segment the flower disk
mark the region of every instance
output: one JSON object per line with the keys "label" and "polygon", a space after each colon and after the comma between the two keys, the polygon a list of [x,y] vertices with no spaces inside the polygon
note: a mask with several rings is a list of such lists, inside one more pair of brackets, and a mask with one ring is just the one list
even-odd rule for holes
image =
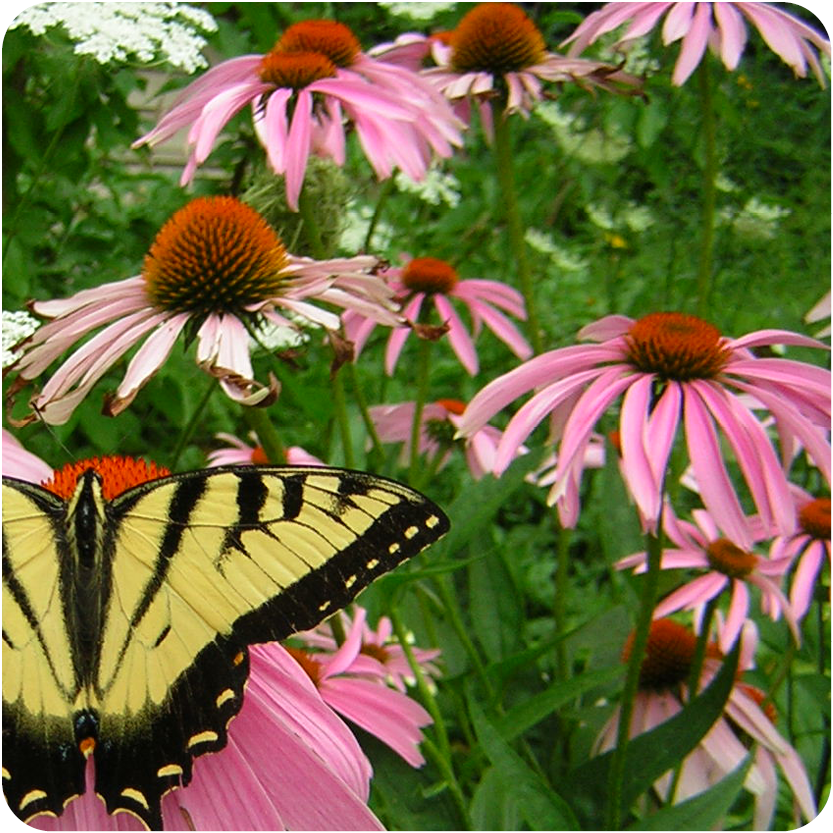
{"label": "flower disk", "polygon": [[258,75],[263,82],[273,84],[277,87],[299,90],[320,79],[335,76],[337,70],[335,64],[325,55],[315,52],[298,52],[288,53],[274,50],[263,56],[258,71]]}
{"label": "flower disk", "polygon": [[286,53],[307,52],[315,52],[324,55],[337,67],[349,67],[362,50],[359,41],[347,26],[339,22],[327,20],[305,20],[292,25],[283,34],[276,44],[274,51],[281,51]]}
{"label": "flower disk", "polygon": [[286,651],[295,659],[314,684],[318,687],[322,679],[323,671],[323,665],[307,651],[289,646],[284,646]]}
{"label": "flower disk", "polygon": [[722,538],[709,543],[706,552],[710,566],[715,570],[733,579],[741,579],[752,573],[757,564],[757,557],[753,554],[743,550],[727,539]]}
{"label": "flower disk", "polygon": [[255,210],[233,197],[198,197],[175,213],[162,227],[145,259],[142,273],[151,300],[158,308],[175,312],[222,313],[240,313],[248,306],[271,298],[278,294],[285,279],[283,273],[287,263],[287,253],[275,231]]}
{"label": "flower disk", "polygon": [[[662,690],[671,688],[687,680],[696,646],[696,636],[685,627],[670,619],[657,619],[652,623],[645,655],[640,672],[640,687],[644,689]],[[628,661],[632,648],[633,634],[630,635],[623,652],[623,660]]]}
{"label": "flower disk", "polygon": [[537,27],[519,7],[508,3],[482,3],[465,15],[452,34],[451,43],[453,49],[451,61],[454,69],[460,72],[484,71],[497,75],[518,71],[543,61],[546,54],[545,42]]}
{"label": "flower disk", "polygon": [[169,469],[144,460],[118,456],[108,456],[100,458],[93,458],[75,463],[70,463],[55,471],[52,478],[43,484],[46,489],[67,500],[73,495],[79,478],[85,471],[93,469],[102,477],[102,494],[106,500],[110,500],[127,490],[142,483],[170,475]]}
{"label": "flower disk", "polygon": [[718,375],[728,361],[730,351],[724,346],[719,329],[695,316],[671,312],[649,314],[634,323],[625,337],[628,344],[628,359],[640,370],[646,373],[654,373],[666,380],[687,381],[693,379],[710,379]]}
{"label": "flower disk", "polygon": [[798,518],[801,528],[812,537],[821,540],[829,540],[831,533],[831,524],[830,520],[831,510],[831,502],[829,498],[818,498],[806,504],[800,509]]}
{"label": "flower disk", "polygon": [[448,263],[440,259],[429,257],[415,258],[408,263],[403,270],[401,280],[410,290],[417,292],[446,294],[452,291],[459,280],[456,270]]}

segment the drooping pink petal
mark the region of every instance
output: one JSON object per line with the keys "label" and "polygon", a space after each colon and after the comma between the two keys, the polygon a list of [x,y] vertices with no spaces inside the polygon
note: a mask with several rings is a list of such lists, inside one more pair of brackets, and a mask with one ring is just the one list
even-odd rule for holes
{"label": "drooping pink petal", "polygon": [[478,358],[471,337],[461,319],[445,296],[437,293],[434,297],[435,305],[440,316],[449,326],[447,335],[452,348],[463,366],[471,376],[476,375],[479,367]]}
{"label": "drooping pink petal", "polygon": [[[691,24],[684,36],[679,57],[675,65],[672,77],[672,84],[679,86],[684,84],[701,60],[705,51],[710,35],[713,31],[711,15],[711,3],[694,3],[695,9]],[[665,20],[668,21],[674,13],[673,9]],[[688,5],[680,2],[679,6]]]}
{"label": "drooping pink petal", "polygon": [[720,38],[720,55],[724,64],[730,71],[736,69],[746,44],[747,38],[747,32],[742,16],[736,9],[733,3],[725,2],[712,3],[713,13],[718,26]]}

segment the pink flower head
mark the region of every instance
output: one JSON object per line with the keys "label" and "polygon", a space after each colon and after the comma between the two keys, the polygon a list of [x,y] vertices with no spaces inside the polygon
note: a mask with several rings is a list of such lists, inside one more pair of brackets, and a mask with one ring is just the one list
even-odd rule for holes
{"label": "pink flower head", "polygon": [[[800,641],[798,626],[792,607],[779,586],[786,567],[783,561],[771,559],[740,547],[723,535],[708,513],[703,510],[693,510],[693,523],[678,519],[669,508],[663,515],[663,528],[672,546],[663,549],[660,569],[690,570],[699,571],[697,576],[671,592],[654,609],[654,618],[662,618],[680,610],[695,610],[726,591],[730,598],[726,621],[720,635],[720,648],[724,653],[729,651],[740,633],[749,613],[750,587],[756,587],[760,592],[762,610],[775,620],[783,613],[796,641]],[[618,569],[634,568],[635,574],[647,570],[647,553],[641,552],[621,559],[615,564]]]}
{"label": "pink flower head", "polygon": [[425,761],[418,747],[422,739],[421,729],[433,721],[424,708],[401,691],[388,687],[385,683],[385,673],[366,662],[366,657],[361,653],[365,610],[359,607],[344,643],[333,651],[319,649],[315,653],[295,648],[287,649],[313,681],[325,703],[348,720],[380,739],[414,767],[420,767]]}
{"label": "pink flower head", "polygon": [[747,22],[754,26],[771,49],[792,68],[796,76],[806,77],[808,64],[821,85],[825,86],[824,75],[816,49],[829,57],[831,53],[829,40],[797,18],[769,3],[755,2],[618,2],[608,4],[588,16],[562,46],[572,42],[570,55],[577,55],[602,35],[630,21],[630,25],[616,43],[624,48],[632,40],[649,33],[663,16],[662,39],[665,46],[681,39],[681,47],[672,78],[674,85],[683,85],[700,62],[707,46],[718,55],[727,69],[733,71],[738,65],[747,41]]}
{"label": "pink flower head", "polygon": [[[207,467],[215,467],[229,465],[273,465],[267,457],[262,446],[258,444],[256,435],[250,434],[254,445],[250,445],[232,434],[224,433],[217,433],[216,438],[228,444],[229,447],[211,451],[208,455]],[[285,463],[289,465],[314,466],[322,466],[327,464],[298,446],[292,446],[285,449],[286,458]]]}
{"label": "pink flower head", "polygon": [[[352,634],[357,619],[362,618],[360,651],[351,664],[351,673],[382,680],[404,694],[408,686],[413,684],[413,673],[402,645],[394,638],[391,620],[387,617],[381,617],[374,631],[366,621],[366,610],[358,608],[353,618],[345,610],[338,613],[343,632]],[[311,649],[334,653],[339,647],[334,635],[332,625],[328,619],[315,629],[298,635]],[[439,649],[424,649],[411,644],[411,653],[426,679],[439,678],[441,671],[434,662],[440,655]]]}
{"label": "pink flower head", "polygon": [[[440,468],[446,465],[451,455],[455,432],[466,406],[462,401],[451,399],[442,399],[422,407],[419,451]],[[415,408],[414,401],[399,404],[372,406],[369,411],[381,441],[392,443],[403,443],[401,458],[403,465],[410,459],[412,430]],[[465,439],[466,461],[473,478],[479,479],[492,471],[501,434],[500,430],[490,425],[484,425]],[[517,456],[526,452],[526,448],[522,446],[517,450]]]}
{"label": "pink flower head", "polygon": [[559,501],[571,481],[583,472],[586,448],[602,415],[622,396],[618,428],[621,447],[621,471],[648,528],[659,518],[664,480],[672,447],[682,424],[694,475],[704,504],[728,538],[746,550],[754,540],[725,464],[717,426],[725,437],[762,520],[770,533],[791,533],[794,520],[786,477],[766,430],[738,394],[749,394],[773,417],[784,446],[793,449],[797,440],[830,482],[830,373],[822,368],[783,358],[756,358],[751,348],[773,344],[825,347],[818,341],[788,331],[762,330],[734,339],[723,337],[715,327],[694,316],[671,312],[650,314],[636,321],[624,316],[608,316],[584,328],[578,336],[594,340],[596,344],[571,346],[544,353],[490,383],[473,398],[461,420],[460,433],[468,437],[510,402],[531,389],[537,392],[511,418],[499,445],[494,471],[501,474],[533,429],[550,413],[558,426],[558,463],[553,495]]}
{"label": "pink flower head", "polygon": [[794,569],[790,591],[790,601],[797,619],[801,619],[807,613],[814,594],[814,589],[822,567],[831,560],[831,531],[830,522],[831,502],[829,496],[817,498],[792,485],[797,517],[797,528],[793,534],[774,538],[769,557],[777,561],[785,561],[788,569]]}
{"label": "pink flower head", "polygon": [[135,143],[153,146],[167,140],[184,127],[190,125],[188,138],[191,154],[181,179],[182,185],[192,180],[197,166],[207,158],[223,126],[239,111],[251,103],[255,129],[275,173],[285,175],[288,206],[296,210],[310,153],[330,157],[340,166],[346,159],[346,125],[354,128],[364,152],[380,179],[389,176],[395,166],[415,181],[422,178],[434,154],[449,157],[453,146],[460,143],[459,122],[446,102],[424,79],[404,67],[379,61],[362,52],[357,38],[344,23],[326,20],[305,20],[290,26],[267,55],[247,55],[222,62],[183,90],[175,104],[154,129]]}
{"label": "pink flower head", "polygon": [[[764,698],[752,687],[738,681],[732,689],[724,712],[692,752],[683,760],[680,776],[673,796],[669,794],[675,780],[672,772],[667,773],[655,782],[654,787],[661,801],[681,802],[709,788],[737,768],[749,752],[740,731],[755,742],[754,762],[743,785],[755,795],[754,830],[768,829],[778,792],[777,769],[781,771],[803,818],[809,822],[816,816],[817,810],[806,769],[797,752],[775,728],[771,714],[765,713],[760,704]],[[688,699],[688,680],[697,640],[691,631],[671,619],[656,619],[652,624],[629,734],[631,738],[651,730],[680,712]],[[722,661],[720,653],[714,646],[709,646],[698,687],[705,688],[718,672]],[[601,753],[613,747],[617,734],[619,715],[618,708],[596,739],[596,752]],[[626,657],[630,650],[630,641],[625,650]]]}
{"label": "pink flower head", "polygon": [[2,429],[2,475],[37,484],[42,483],[50,479],[53,473],[53,468],[36,455],[26,450],[17,438],[6,429]]}
{"label": "pink flower head", "polygon": [[318,261],[289,255],[275,232],[254,209],[232,197],[200,197],[181,208],[163,226],[148,253],[141,275],[82,291],[67,299],[33,303],[34,312],[50,319],[24,343],[21,356],[12,367],[19,374],[11,389],[13,394],[43,372],[68,349],[96,329],[105,326],[67,358],[31,402],[34,412],[26,421],[39,417],[52,424],[63,424],[101,376],[132,347],[140,343],[117,390],[105,401],[105,413],[116,415],[126,408],[168,357],[181,332],[197,340],[197,365],[216,378],[228,396],[247,405],[267,403],[277,397],[277,381],[265,386],[255,380],[250,356],[252,327],[264,322],[293,327],[298,319],[333,330],[340,328],[339,316],[310,302],[322,301],[342,309],[353,308],[392,326],[401,320],[393,311],[391,290],[371,272],[377,261],[371,257]]}
{"label": "pink flower head", "polygon": [[[430,256],[411,259],[404,268],[389,268],[383,275],[400,302],[403,315],[412,326],[394,329],[389,337],[385,357],[385,368],[388,375],[392,375],[404,345],[412,329],[420,330],[429,307],[433,306],[440,320],[447,328],[448,339],[461,364],[472,376],[478,372],[479,363],[472,336],[450,300],[460,302],[470,313],[475,337],[485,325],[521,359],[527,358],[533,353],[528,343],[504,312],[525,321],[526,313],[522,297],[516,290],[501,282],[481,279],[460,279],[456,270],[445,261]],[[354,343],[356,355],[361,351],[377,322],[352,310],[344,315],[345,335]]]}
{"label": "pink flower head", "polygon": [[502,110],[527,114],[533,102],[543,98],[544,82],[572,82],[591,89],[595,87],[624,92],[634,92],[639,83],[637,79],[605,63],[577,58],[561,56],[548,51],[542,34],[522,9],[513,3],[480,3],[470,10],[447,38],[449,49],[436,48],[432,53],[439,66],[424,70],[422,74],[451,100],[474,99],[478,104],[482,121],[489,132],[493,117],[491,101],[497,99]]}

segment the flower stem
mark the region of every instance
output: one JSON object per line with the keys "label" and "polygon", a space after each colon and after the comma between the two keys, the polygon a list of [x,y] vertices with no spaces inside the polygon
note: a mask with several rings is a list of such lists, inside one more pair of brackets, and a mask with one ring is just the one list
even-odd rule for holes
{"label": "flower stem", "polygon": [[336,371],[332,376],[332,387],[334,406],[334,413],[338,426],[343,448],[344,466],[352,469],[355,465],[352,441],[352,436],[343,381],[340,371]]}
{"label": "flower stem", "polygon": [[209,381],[204,392],[197,405],[191,417],[180,434],[178,441],[170,460],[169,467],[171,471],[175,471],[180,457],[196,426],[202,416],[210,398],[217,386],[216,380],[212,378]]}
{"label": "flower stem", "polygon": [[536,354],[543,352],[543,343],[529,263],[527,259],[525,234],[518,204],[514,178],[509,118],[504,114],[499,114],[494,121],[494,149],[498,180],[502,196],[512,252],[515,259],[518,276],[527,311],[527,323],[531,342]]}
{"label": "flower stem", "polygon": [[367,252],[371,251],[371,242],[380,218],[382,210],[394,188],[394,177],[390,177],[382,183],[377,201],[364,239],[363,248],[363,252]]}
{"label": "flower stem", "polygon": [[382,443],[375,425],[371,416],[363,390],[357,375],[355,364],[352,361],[345,364],[350,375],[351,386],[363,421],[371,442],[373,451],[381,461],[384,456],[384,451]]}
{"label": "flower stem", "polygon": [[286,465],[286,453],[285,448],[275,427],[268,417],[266,410],[262,408],[243,406],[243,415],[250,429],[254,431],[265,454],[270,463],[274,465]]}
{"label": "flower stem", "polygon": [[428,394],[429,380],[431,341],[419,338],[418,343],[418,359],[416,385],[416,395],[411,432],[409,475],[409,482],[413,485],[419,477],[420,463],[420,443],[422,423],[422,417]]}
{"label": "flower stem", "polygon": [[708,317],[713,277],[713,259],[717,169],[718,169],[716,142],[716,122],[710,75],[709,60],[704,60],[699,64],[698,75],[702,121],[701,133],[704,143],[704,156],[702,196],[701,240],[697,284],[697,313],[704,317]]}
{"label": "flower stem", "polygon": [[310,251],[313,257],[319,260],[326,259],[327,255],[321,234],[320,227],[315,211],[315,207],[306,188],[302,188],[299,198],[299,210],[302,220],[302,228]]}
{"label": "flower stem", "polygon": [[621,701],[616,744],[611,761],[608,786],[607,830],[622,830],[622,792],[626,762],[626,755],[636,695],[638,690],[641,667],[645,656],[658,589],[663,540],[661,524],[658,524],[657,534],[646,534],[648,568],[644,578],[640,608],[634,634]]}
{"label": "flower stem", "polygon": [[[572,531],[558,524],[557,539],[558,537],[556,572],[553,603],[553,615],[556,634],[561,635],[566,633],[567,627],[566,605],[569,561],[569,545]],[[559,639],[556,650],[556,665],[559,681],[566,681],[569,676],[569,668],[566,643],[564,639]]]}

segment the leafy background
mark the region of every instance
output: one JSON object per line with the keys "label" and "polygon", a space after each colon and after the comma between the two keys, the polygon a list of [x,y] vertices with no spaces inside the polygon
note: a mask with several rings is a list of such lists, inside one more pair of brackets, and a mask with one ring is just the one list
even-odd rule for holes
{"label": "leafy background", "polygon": [[[583,761],[621,683],[616,663],[635,608],[636,580],[612,570],[613,560],[643,547],[615,467],[602,470],[589,483],[580,524],[570,542],[570,574],[555,584],[553,553],[562,544],[542,492],[523,481],[530,463],[522,460],[501,479],[473,483],[460,453],[428,488],[452,516],[455,531],[426,557],[367,591],[363,602],[379,613],[395,599],[418,642],[442,647],[446,675],[437,694],[464,810],[434,763],[414,771],[371,737],[361,736],[374,764],[373,807],[390,828],[554,829],[593,824],[595,795],[583,810],[564,785]],[[163,65],[105,64],[73,53],[71,41],[57,28],[38,38],[21,27],[7,31],[3,46],[4,310],[22,309],[28,299],[48,299],[137,274],[153,237],[170,214],[197,193],[241,193],[263,179],[247,114],[234,120],[189,193],[177,186],[179,170],[129,146],[153,124],[145,90],[163,80],[163,92],[181,88],[190,78]],[[536,235],[529,251],[548,348],[571,343],[578,328],[610,311],[637,316],[658,309],[694,310],[703,154],[696,83],[671,88],[669,68],[677,52],[654,39],[645,43],[641,57],[650,71],[645,102],[566,89],[541,112],[513,122],[515,171],[524,219]],[[711,320],[727,335],[770,327],[809,331],[802,318],[830,284],[830,96],[812,80],[798,80],[755,34],[736,73],[713,63],[721,179]],[[356,149],[342,172],[321,165],[317,181],[329,200],[323,211],[334,253],[356,254],[357,218],[382,207],[369,250],[397,262],[403,253],[445,258],[465,277],[513,281],[515,270],[507,241],[491,150],[475,124],[462,150],[441,167],[455,178],[459,202],[433,204],[413,192],[376,182]],[[124,366],[115,367],[63,427],[30,426],[21,436],[27,447],[54,465],[103,453],[140,454],[169,465],[179,444],[178,469],[201,468],[219,430],[244,434],[238,415],[220,396],[210,397],[191,436],[184,438],[211,381],[196,368],[190,349],[177,350],[128,411],[113,421],[100,415],[101,394],[116,387]],[[819,665],[829,625],[827,606],[818,621],[807,617],[802,648],[791,648],[782,626],[761,620],[762,651],[754,678],[766,688],[792,662],[775,689],[781,729],[795,744],[823,795],[829,778],[829,664]],[[219,25],[206,50],[212,61],[269,49],[282,29],[299,19],[334,16],[350,26],[366,48],[409,29],[409,22],[372,3],[206,3]],[[334,465],[344,461],[338,433],[333,427],[328,353],[315,339],[279,368],[283,395],[270,412],[287,445],[297,443]],[[444,343],[432,350],[431,398],[466,398],[517,362],[486,332],[478,340],[482,372],[468,378]],[[407,349],[393,378],[383,375],[381,334],[356,365],[357,379],[370,404],[410,400],[416,355]],[[733,783],[689,811],[691,827],[747,825],[751,798]],[[526,3],[549,45],[556,46],[598,3]],[[401,477],[396,446],[382,459],[368,459],[358,410],[351,408],[355,452],[362,468]],[[552,607],[557,594],[565,594],[570,630],[554,634]],[[430,21],[430,29],[452,28],[467,6],[459,3]],[[293,217],[277,204],[274,218],[288,241],[299,241]],[[551,684],[560,650],[574,673],[569,686]],[[787,795],[779,802],[778,826],[791,826]],[[792,5],[791,11],[814,22],[807,10]],[[263,357],[260,378],[273,364]]]}

